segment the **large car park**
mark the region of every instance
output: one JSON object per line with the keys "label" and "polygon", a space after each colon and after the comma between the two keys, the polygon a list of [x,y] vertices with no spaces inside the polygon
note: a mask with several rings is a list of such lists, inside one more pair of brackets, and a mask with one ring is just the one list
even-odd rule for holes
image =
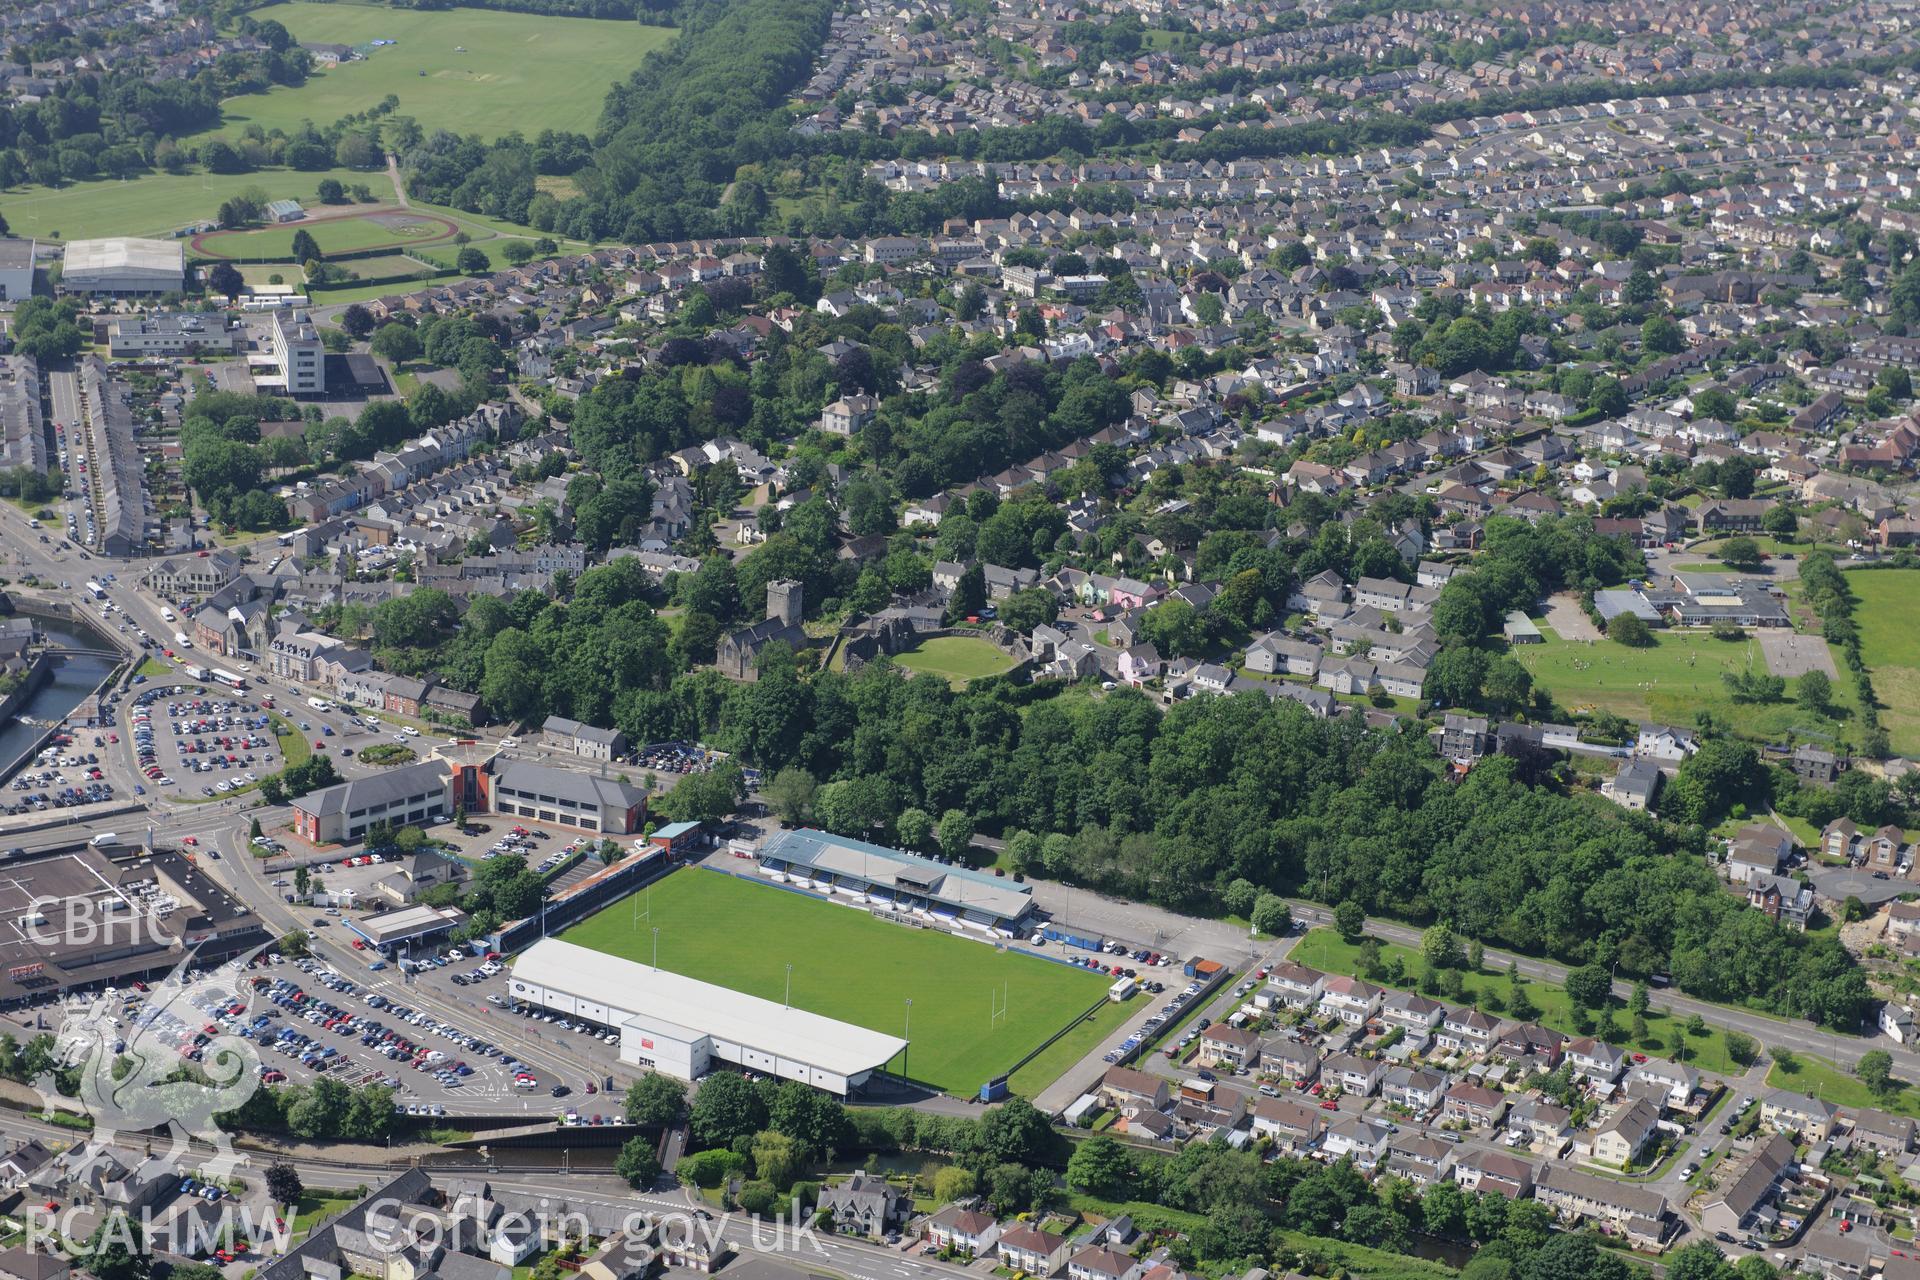
{"label": "large car park", "polygon": [[210,798],[242,789],[278,767],[277,741],[265,709],[253,701],[216,696],[194,686],[170,685],[143,689],[133,700],[130,729],[138,769],[149,781],[161,786],[182,785]]}
{"label": "large car park", "polygon": [[[461,1027],[385,993],[359,985],[316,960],[305,959],[294,966],[303,977],[259,975],[251,980],[261,997],[282,1011],[282,1025],[256,1017],[255,1041],[298,1066],[317,1073],[333,1071],[354,1082],[382,1084],[402,1092],[420,1092],[435,1086],[445,1094],[492,1082],[500,1093],[510,1073],[525,1069],[511,1055]],[[411,1114],[444,1114],[444,1103],[412,1104]]]}
{"label": "large car park", "polygon": [[31,763],[11,780],[8,787],[13,794],[0,797],[0,812],[16,815],[111,801],[115,798],[115,786],[104,778],[99,753],[74,745],[71,737],[63,735],[60,739],[42,750]]}

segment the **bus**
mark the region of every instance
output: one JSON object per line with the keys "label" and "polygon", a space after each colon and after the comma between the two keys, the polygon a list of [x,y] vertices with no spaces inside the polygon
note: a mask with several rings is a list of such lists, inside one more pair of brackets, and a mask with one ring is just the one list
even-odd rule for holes
{"label": "bus", "polygon": [[292,544],[296,535],[296,531],[290,531],[279,534],[277,538],[278,545],[289,548]]}
{"label": "bus", "polygon": [[85,588],[90,597],[97,601],[106,598],[106,590],[101,584],[95,581],[90,580],[85,583]]}
{"label": "bus", "polygon": [[214,668],[210,673],[212,680],[237,690],[243,690],[247,687],[246,681],[241,675],[222,669]]}

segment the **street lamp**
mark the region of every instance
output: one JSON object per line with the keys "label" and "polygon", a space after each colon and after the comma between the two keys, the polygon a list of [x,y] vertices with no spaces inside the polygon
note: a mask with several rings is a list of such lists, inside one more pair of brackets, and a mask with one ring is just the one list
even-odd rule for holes
{"label": "street lamp", "polygon": [[653,926],[651,930],[652,934],[653,952],[653,967],[657,972],[658,966],[657,961],[658,941],[659,927]]}
{"label": "street lamp", "polygon": [[793,966],[791,962],[785,963],[786,985],[786,992],[783,1002],[783,1007],[790,1007],[791,985],[791,977]]}
{"label": "street lamp", "polygon": [[908,1041],[902,1052],[902,1075],[910,1078],[908,1070],[908,1056],[910,1049],[910,1025],[912,998],[908,997],[905,1001],[905,1024],[903,1028],[903,1040]]}

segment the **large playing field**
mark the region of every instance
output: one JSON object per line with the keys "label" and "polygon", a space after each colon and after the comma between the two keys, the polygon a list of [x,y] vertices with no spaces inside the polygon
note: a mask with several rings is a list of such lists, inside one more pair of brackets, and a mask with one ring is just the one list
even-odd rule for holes
{"label": "large playing field", "polygon": [[[1723,673],[1768,670],[1758,642],[1752,640],[1724,641],[1698,632],[1655,630],[1656,645],[1638,650],[1605,639],[1589,642],[1565,640],[1543,625],[1544,643],[1514,646],[1512,652],[1562,708],[1575,713],[1604,708],[1634,721],[1648,720],[1691,727],[1702,708],[1743,734],[1778,742],[1791,732],[1796,741],[1827,741],[1844,731],[1845,721],[1814,714],[1794,702],[1798,679],[1788,679],[1785,700],[1771,704],[1735,704],[1722,678]],[[1834,701],[1844,710],[1852,705],[1850,681],[1833,680]]]}
{"label": "large playing field", "polygon": [[327,4],[296,2],[255,10],[254,17],[279,21],[297,41],[336,43],[365,48],[377,39],[395,42],[368,50],[365,58],[315,73],[303,86],[232,98],[223,103],[228,130],[252,123],[291,131],[306,120],[322,126],[377,104],[389,93],[400,98],[398,113],[413,117],[427,130],[439,128],[491,138],[516,130],[530,138],[544,128],[592,134],[609,88],[639,66],[647,53],[671,41],[674,30],[622,21],[550,17],[488,10],[412,11],[347,3]]}
{"label": "large playing field", "polygon": [[318,181],[331,177],[345,184],[366,184],[378,200],[392,202],[395,192],[385,173],[339,169],[319,172],[272,170],[232,175],[151,173],[130,181],[100,180],[81,182],[58,188],[30,186],[0,195],[0,205],[13,235],[66,240],[111,236],[164,236],[183,226],[212,221],[221,202],[252,188],[265,193],[268,199],[295,198],[314,208]]}
{"label": "large playing field", "polygon": [[942,676],[958,687],[973,679],[1005,673],[1014,666],[1013,660],[987,640],[972,636],[938,636],[927,639],[912,649],[894,656],[893,661],[915,672],[925,672]]}
{"label": "large playing field", "polygon": [[1847,573],[1845,577],[1856,600],[1853,615],[1861,640],[1862,654],[1871,672],[1883,726],[1887,729],[1895,750],[1904,753],[1920,752],[1920,570],[1872,570]]}
{"label": "large playing field", "polygon": [[362,214],[332,214],[323,209],[315,211],[321,220],[253,229],[211,232],[194,237],[190,246],[197,257],[259,260],[290,259],[293,235],[302,228],[311,235],[324,255],[382,249],[405,250],[454,239],[460,228],[449,218],[407,210],[392,209]]}
{"label": "large playing field", "polygon": [[[883,922],[860,910],[702,869],[677,870],[630,902],[617,904],[563,934],[565,940],[650,965],[656,927],[660,967],[767,999],[783,1000],[791,964],[791,1001],[797,1007],[892,1035],[907,1033],[907,1000],[912,999],[907,1075],[948,1092],[964,1096],[1008,1069],[1102,996],[1108,982],[1089,972],[936,932]],[[1081,1025],[1040,1062],[1057,1075],[1121,1019],[1127,1007],[1108,1003],[1094,1022]],[[1029,1095],[1050,1081],[1020,1074],[1013,1083]]]}

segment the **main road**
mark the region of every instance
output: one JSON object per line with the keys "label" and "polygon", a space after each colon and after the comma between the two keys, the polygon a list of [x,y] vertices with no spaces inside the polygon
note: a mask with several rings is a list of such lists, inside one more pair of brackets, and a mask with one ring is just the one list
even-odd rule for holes
{"label": "main road", "polygon": [[[703,1227],[744,1255],[754,1253],[780,1257],[810,1271],[831,1273],[849,1280],[977,1280],[977,1273],[920,1255],[837,1236],[775,1229],[737,1214],[714,1215],[688,1195],[633,1191],[620,1179],[607,1173],[580,1171],[498,1171],[488,1162],[477,1159],[473,1165],[449,1166],[448,1175],[485,1177],[492,1187],[541,1204],[540,1211],[557,1218],[570,1208],[597,1208],[616,1214],[684,1215],[702,1220]],[[347,1192],[360,1187],[377,1188],[409,1166],[403,1162],[387,1163],[366,1159],[333,1161],[307,1149],[292,1158],[307,1189]],[[60,1146],[73,1140],[73,1133],[9,1112],[7,1131]],[[144,1134],[119,1135],[115,1144],[136,1163],[150,1145]],[[278,1158],[250,1152],[250,1174],[258,1178],[266,1162]],[[213,1147],[197,1141],[194,1151],[211,1155]]]}

